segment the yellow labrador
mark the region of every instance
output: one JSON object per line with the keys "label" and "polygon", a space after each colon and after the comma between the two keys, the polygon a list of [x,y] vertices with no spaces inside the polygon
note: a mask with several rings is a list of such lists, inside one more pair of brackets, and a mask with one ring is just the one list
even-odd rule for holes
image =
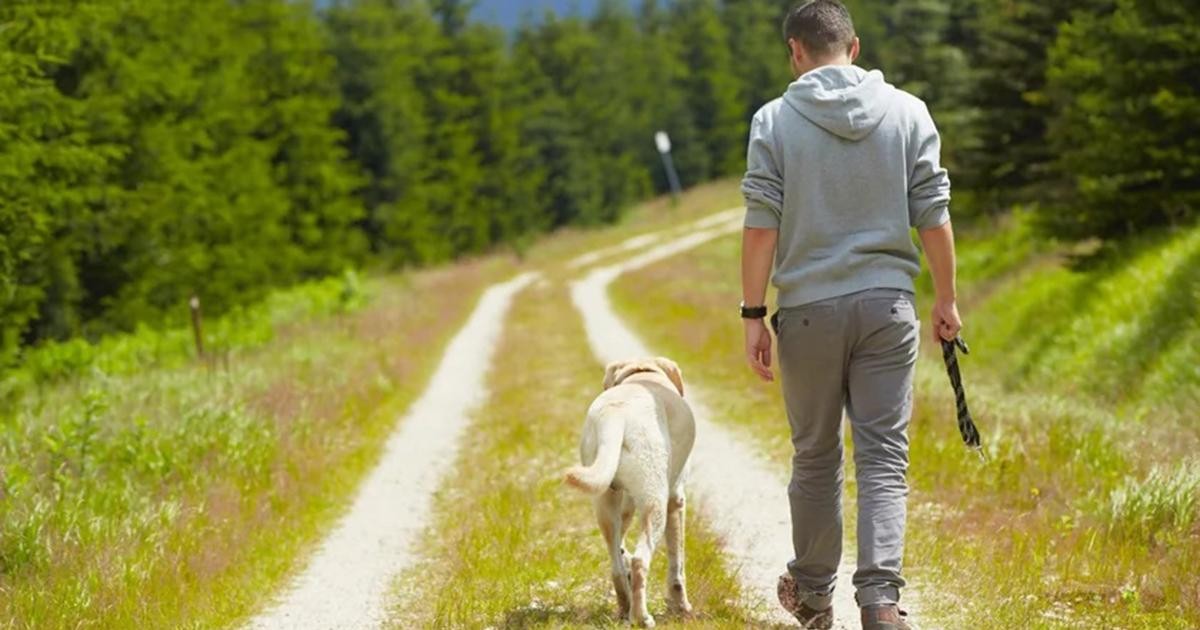
{"label": "yellow labrador", "polygon": [[[683,473],[694,443],[695,431],[693,413],[683,397],[684,388],[679,367],[672,361],[662,357],[610,363],[606,368],[602,392],[590,406],[584,426],[580,450],[582,464],[565,472],[566,483],[594,496],[595,510],[599,526],[608,546],[612,563],[612,575],[621,619],[651,627],[655,624],[646,607],[646,581],[653,552],[665,528],[669,565],[667,597],[670,610],[685,614],[692,610],[686,594],[683,545],[685,505]],[[636,513],[642,531],[631,558],[624,549],[623,540]]]}

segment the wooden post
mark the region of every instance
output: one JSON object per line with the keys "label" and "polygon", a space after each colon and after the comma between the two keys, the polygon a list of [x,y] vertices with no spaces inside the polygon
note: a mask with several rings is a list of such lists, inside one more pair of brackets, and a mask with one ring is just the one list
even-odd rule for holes
{"label": "wooden post", "polygon": [[204,358],[204,352],[200,302],[199,297],[193,294],[190,298],[189,302],[194,338],[198,358]]}

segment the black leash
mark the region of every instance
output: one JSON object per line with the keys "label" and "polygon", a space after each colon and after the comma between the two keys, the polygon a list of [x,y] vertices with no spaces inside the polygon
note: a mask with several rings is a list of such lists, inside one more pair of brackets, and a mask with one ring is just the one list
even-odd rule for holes
{"label": "black leash", "polygon": [[976,452],[982,461],[987,462],[987,457],[981,446],[980,435],[968,408],[957,357],[955,351],[956,347],[965,355],[969,354],[969,348],[962,338],[956,336],[953,341],[941,340],[943,357],[951,384],[955,394],[958,427],[965,445]]}

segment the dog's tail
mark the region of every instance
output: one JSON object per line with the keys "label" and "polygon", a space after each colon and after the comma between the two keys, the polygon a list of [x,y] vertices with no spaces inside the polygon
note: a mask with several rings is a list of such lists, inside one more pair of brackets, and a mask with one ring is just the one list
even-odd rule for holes
{"label": "dog's tail", "polygon": [[599,423],[596,429],[597,435],[597,447],[595,461],[589,466],[573,466],[565,472],[565,483],[589,494],[598,494],[610,487],[618,469],[624,435],[624,422],[617,418],[610,418]]}

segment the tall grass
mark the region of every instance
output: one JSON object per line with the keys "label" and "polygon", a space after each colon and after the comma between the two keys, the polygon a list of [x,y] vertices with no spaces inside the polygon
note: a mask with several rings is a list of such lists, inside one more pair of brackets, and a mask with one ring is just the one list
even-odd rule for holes
{"label": "tall grass", "polygon": [[[1131,241],[1105,245],[1085,256],[1057,248],[1029,264],[1001,270],[986,266],[963,269],[963,292],[969,300],[985,297],[983,304],[971,310],[967,333],[981,356],[994,357],[981,366],[1011,387],[1045,389],[1082,396],[1115,408],[1122,416],[1168,415],[1179,421],[1193,420],[1200,405],[1200,270],[1200,228],[1147,235]],[[960,240],[964,260],[971,261],[975,249],[991,250],[1023,231],[1019,222],[1015,229],[992,235],[969,231]]]}
{"label": "tall grass", "polygon": [[[1155,467],[1145,479],[1127,478],[1122,486],[1113,491],[1110,501],[1109,528],[1120,535],[1152,544],[1159,542],[1175,543],[1171,535],[1191,532],[1200,517],[1200,464],[1193,462],[1179,467]],[[1161,541],[1157,540],[1160,536],[1167,537]]]}
{"label": "tall grass", "polygon": [[[113,377],[151,369],[183,366],[196,357],[193,332],[186,324],[188,307],[181,305],[176,327],[158,329],[141,324],[131,333],[110,335],[94,342],[81,337],[25,349],[16,365],[7,367],[0,379],[0,396],[11,399],[32,387],[42,387],[86,376],[92,371]],[[252,350],[270,342],[278,332],[293,322],[308,321],[339,313],[351,312],[361,307],[369,297],[356,273],[348,270],[339,278],[329,278],[274,292],[258,303],[234,307],[227,314],[204,323],[204,341],[208,355],[225,360],[230,354]]]}

